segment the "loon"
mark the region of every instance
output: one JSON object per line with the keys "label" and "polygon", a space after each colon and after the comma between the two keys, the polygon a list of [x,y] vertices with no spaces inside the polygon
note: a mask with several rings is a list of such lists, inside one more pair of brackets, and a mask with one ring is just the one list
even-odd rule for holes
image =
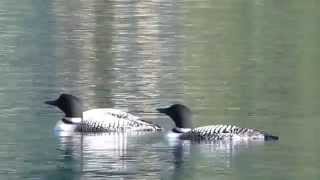
{"label": "loon", "polygon": [[260,130],[253,129],[247,128],[243,128],[232,125],[213,125],[205,126],[194,128],[192,128],[191,117],[191,112],[189,108],[183,105],[179,104],[175,104],[167,108],[157,108],[158,112],[168,115],[174,122],[176,126],[171,130],[176,134],[179,139],[184,140],[206,141],[225,140],[266,140],[264,141],[271,140],[278,140],[279,138],[278,136],[274,136],[270,134]]}
{"label": "loon", "polygon": [[105,108],[97,109],[92,109],[87,111],[83,111],[83,106],[82,102],[78,97],[68,94],[61,94],[58,99],[51,101],[45,101],[46,104],[52,105],[57,107],[65,113],[65,117],[62,118],[62,120],[58,121],[54,129],[55,131],[84,132],[113,132],[136,131],[159,131],[161,130],[160,126],[144,121],[133,115],[123,111],[116,109]]}

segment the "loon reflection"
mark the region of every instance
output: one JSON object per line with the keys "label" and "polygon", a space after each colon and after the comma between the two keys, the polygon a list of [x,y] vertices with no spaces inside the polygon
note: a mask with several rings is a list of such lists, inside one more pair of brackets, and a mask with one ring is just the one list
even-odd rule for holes
{"label": "loon reflection", "polygon": [[147,177],[151,179],[180,179],[197,177],[197,170],[199,163],[203,166],[210,166],[211,169],[218,172],[222,170],[228,171],[232,169],[238,164],[233,161],[237,161],[237,155],[249,149],[257,147],[266,143],[261,142],[241,141],[237,142],[233,141],[219,141],[207,143],[198,143],[191,141],[180,140],[175,142],[175,144],[170,144],[163,139],[165,139],[162,133],[132,132],[121,133],[92,134],[76,134],[72,136],[58,136],[60,143],[59,149],[65,158],[61,161],[72,162],[67,164],[72,165],[70,173],[75,173],[74,177],[89,177],[118,178],[128,179],[132,178],[137,179],[144,179]]}
{"label": "loon reflection", "polygon": [[171,179],[183,179],[188,176],[191,179],[196,179],[196,174],[199,162],[208,166],[214,171],[218,172],[222,170],[228,171],[231,170],[237,166],[236,160],[238,155],[248,150],[260,147],[271,142],[257,141],[235,141],[229,140],[206,142],[197,142],[185,140],[176,140],[170,142],[170,146],[173,147],[171,152],[174,159],[172,162],[172,168],[169,168],[167,173],[171,177],[165,177]]}
{"label": "loon reflection", "polygon": [[146,157],[146,153],[148,153],[145,147],[156,143],[160,140],[161,134],[152,132],[114,132],[112,133],[96,134],[90,133],[86,134],[82,133],[75,134],[71,136],[58,136],[60,145],[59,149],[62,153],[62,155],[72,156],[73,160],[78,162],[80,165],[79,170],[83,176],[95,176],[110,177],[119,176],[129,178],[138,176],[139,167],[140,168],[146,165],[146,173],[150,168],[150,173],[153,166],[158,163],[157,155],[156,153],[152,154],[152,158]]}

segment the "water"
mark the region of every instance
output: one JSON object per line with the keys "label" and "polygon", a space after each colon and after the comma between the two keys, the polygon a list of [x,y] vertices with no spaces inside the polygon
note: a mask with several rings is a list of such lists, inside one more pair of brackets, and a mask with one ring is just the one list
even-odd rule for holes
{"label": "water", "polygon": [[[318,135],[319,129],[319,95],[320,85],[318,80],[320,63],[319,38],[319,5],[318,1],[232,0],[220,1],[212,0],[190,1],[110,1],[94,0],[90,1],[58,0],[49,1],[31,0],[27,1],[1,0],[0,5],[0,115],[1,119],[0,134],[0,179],[208,179],[309,179],[319,179],[320,160]],[[76,135],[69,137],[56,137],[51,130],[62,115],[59,111],[45,105],[43,101],[55,98],[62,92],[72,93],[83,98],[86,108],[111,107],[127,110],[170,129],[173,124],[168,118],[154,113],[154,109],[178,102],[188,105],[194,112],[194,126],[221,123],[263,129],[281,137],[277,143],[239,143],[191,144],[186,142],[175,145],[167,141],[163,134],[108,134],[97,136]]]}

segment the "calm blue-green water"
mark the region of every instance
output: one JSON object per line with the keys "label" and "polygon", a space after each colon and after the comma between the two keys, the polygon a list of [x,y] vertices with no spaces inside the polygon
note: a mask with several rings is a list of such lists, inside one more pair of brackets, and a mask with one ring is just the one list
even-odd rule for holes
{"label": "calm blue-green water", "polygon": [[[104,179],[199,179],[287,180],[298,179],[318,180],[320,176],[320,144],[318,139],[320,128],[320,71],[320,25],[319,1],[279,0],[204,0],[198,1],[166,0],[162,1],[96,0],[81,1],[1,0],[0,8],[0,179],[75,179],[91,180]],[[156,108],[179,102],[190,106],[194,113],[194,126],[221,123],[263,129],[281,137],[277,143],[237,143],[193,144],[183,143],[174,145],[168,142],[163,134],[115,135],[56,137],[51,130],[61,117],[63,113],[44,104],[43,101],[55,98],[62,92],[73,94],[83,98],[86,108],[109,107],[127,110],[170,129],[173,124],[169,119],[152,112]]]}

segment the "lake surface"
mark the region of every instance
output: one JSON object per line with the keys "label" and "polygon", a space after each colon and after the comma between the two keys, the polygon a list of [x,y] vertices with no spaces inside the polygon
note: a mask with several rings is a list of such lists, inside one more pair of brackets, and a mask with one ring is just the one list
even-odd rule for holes
{"label": "lake surface", "polygon": [[[287,180],[300,179],[316,180],[320,179],[320,143],[318,138],[320,127],[320,70],[320,44],[319,1],[282,0],[256,0],[252,1],[240,0],[155,1],[101,0],[81,1],[1,0],[0,6],[0,179],[76,179],[90,180],[105,179],[199,179]],[[133,113],[147,120],[155,122],[169,130],[174,124],[166,117],[155,113],[155,108],[167,106],[178,102],[188,105],[194,112],[194,126],[222,123],[261,129],[280,136],[280,141],[271,143],[237,143],[219,142],[210,144],[181,142],[173,144],[162,133],[150,134],[130,134],[76,135],[67,137],[55,136],[52,130],[55,124],[63,115],[60,111],[44,104],[45,100],[55,99],[62,92],[73,94],[82,98],[87,109],[102,107],[119,108]]]}

